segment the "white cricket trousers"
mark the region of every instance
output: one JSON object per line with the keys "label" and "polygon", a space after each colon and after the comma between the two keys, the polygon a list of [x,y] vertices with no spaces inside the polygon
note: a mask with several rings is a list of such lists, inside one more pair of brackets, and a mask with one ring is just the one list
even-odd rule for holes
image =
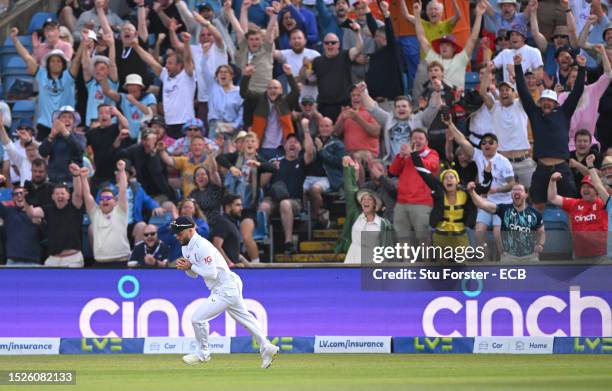
{"label": "white cricket trousers", "polygon": [[242,289],[243,285],[238,275],[234,274],[229,280],[222,285],[213,289],[210,295],[203,304],[198,307],[192,317],[192,323],[196,339],[200,347],[201,358],[209,357],[210,353],[208,346],[209,326],[209,321],[213,319],[226,310],[229,315],[248,330],[256,339],[260,347],[260,352],[270,343],[267,338],[263,333],[259,324],[255,318],[247,309],[242,296]]}

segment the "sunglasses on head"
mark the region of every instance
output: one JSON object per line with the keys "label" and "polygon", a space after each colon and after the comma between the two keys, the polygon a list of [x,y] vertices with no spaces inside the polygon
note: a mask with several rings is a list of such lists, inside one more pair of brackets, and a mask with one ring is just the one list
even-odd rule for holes
{"label": "sunglasses on head", "polygon": [[152,237],[156,235],[158,233],[154,232],[148,232],[144,233],[144,236],[147,237]]}

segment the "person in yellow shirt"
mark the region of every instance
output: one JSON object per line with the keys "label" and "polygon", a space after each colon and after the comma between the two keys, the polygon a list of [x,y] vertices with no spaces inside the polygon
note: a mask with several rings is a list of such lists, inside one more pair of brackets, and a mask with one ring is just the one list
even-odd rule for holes
{"label": "person in yellow shirt", "polygon": [[199,167],[205,167],[210,166],[211,162],[214,158],[212,151],[208,150],[204,137],[197,135],[191,138],[188,156],[170,156],[164,147],[158,150],[161,158],[167,166],[175,168],[180,173],[181,181],[181,189],[183,196],[189,195],[194,188],[194,181],[193,179],[195,170]]}

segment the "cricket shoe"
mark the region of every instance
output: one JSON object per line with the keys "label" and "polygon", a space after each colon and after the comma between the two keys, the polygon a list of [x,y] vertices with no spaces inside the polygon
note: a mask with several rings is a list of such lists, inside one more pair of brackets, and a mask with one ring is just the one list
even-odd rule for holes
{"label": "cricket shoe", "polygon": [[210,361],[210,356],[206,356],[205,358],[201,358],[199,355],[195,354],[188,354],[184,356],[183,355],[182,359],[185,364],[190,365],[196,365],[201,363]]}
{"label": "cricket shoe", "polygon": [[274,358],[279,351],[280,349],[279,347],[272,344],[268,344],[264,349],[261,355],[262,355],[262,363],[261,368],[265,369],[270,367]]}

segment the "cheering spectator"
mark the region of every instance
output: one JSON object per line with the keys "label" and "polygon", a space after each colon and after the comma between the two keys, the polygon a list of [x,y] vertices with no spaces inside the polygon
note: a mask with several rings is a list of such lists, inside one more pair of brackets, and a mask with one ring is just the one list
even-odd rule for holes
{"label": "cheering spectator", "polygon": [[129,267],[148,268],[164,268],[168,266],[169,248],[163,241],[159,239],[156,225],[150,224],[145,226],[144,234],[144,240],[136,245],[130,256],[127,266]]}
{"label": "cheering spectator", "polygon": [[515,83],[516,66],[513,59],[517,54],[521,56],[521,61],[522,69],[536,71],[536,76],[539,80],[543,80],[543,63],[540,51],[526,44],[527,38],[527,30],[524,24],[514,24],[509,31],[509,37],[511,48],[503,50],[492,60],[497,69],[503,69],[503,80],[510,83]]}
{"label": "cheering spectator", "polygon": [[[499,84],[499,100],[494,100],[488,92],[488,88],[491,84],[490,72],[486,72],[480,84],[480,94],[491,115],[493,132],[497,137],[499,141],[498,151],[510,161],[514,174],[525,189],[529,189],[536,164],[530,157],[530,146],[528,138],[528,118],[519,99],[515,97],[514,85],[505,81]],[[490,68],[495,67],[491,63]]]}
{"label": "cheering spectator", "polygon": [[407,242],[414,246],[422,243],[429,244],[429,219],[433,204],[431,193],[427,185],[419,175],[411,157],[413,152],[420,156],[425,168],[436,175],[439,164],[439,157],[437,152],[428,147],[428,139],[426,130],[416,128],[412,130],[410,142],[402,145],[389,168],[389,173],[399,177],[397,199],[395,207],[393,224],[397,233],[398,240]]}
{"label": "cheering spectator", "polygon": [[[492,167],[491,171],[492,179],[491,184],[486,196],[487,200],[497,205],[512,203],[512,197],[510,192],[515,182],[515,178],[512,165],[508,159],[498,152],[499,145],[497,136],[492,133],[487,133],[483,135],[480,141],[480,149],[474,147],[456,127],[451,121],[447,121],[451,136],[454,140],[475,163],[478,169],[478,182],[483,184],[486,182],[485,175],[485,168],[490,164]],[[501,241],[500,227],[502,223],[499,216],[484,209],[479,209],[477,216],[475,229],[477,242],[481,245],[486,244],[486,233],[492,227],[494,236],[500,251],[503,247]],[[493,257],[493,253],[489,253],[489,257]]]}
{"label": "cheering spectator", "polygon": [[[147,66],[147,65],[132,47],[132,42],[136,39],[141,47],[148,48],[148,41],[147,18],[145,8],[141,3],[137,8],[137,21],[138,29],[130,22],[124,23],[121,27],[119,39],[116,43],[115,48],[116,55],[115,56],[118,70],[119,84],[122,85],[126,83],[128,74],[136,74],[140,75],[145,85],[148,85],[154,80]],[[143,2],[145,0],[138,0]]]}
{"label": "cheering spectator", "polygon": [[[98,110],[97,121],[100,123],[98,127],[89,129],[86,134],[87,144],[92,149],[94,156],[94,162],[96,169],[92,179],[92,183],[93,191],[96,192],[101,184],[113,180],[115,175],[114,173],[115,155],[118,150],[128,147],[132,144],[129,138],[128,121],[116,107],[106,104],[98,105],[97,112]],[[113,124],[113,118],[118,118],[118,123]]]}
{"label": "cheering spectator", "polygon": [[51,18],[50,18],[45,21],[43,25],[44,43],[42,42],[37,32],[32,33],[32,40],[33,56],[40,66],[46,66],[43,60],[50,51],[54,50],[61,50],[64,54],[66,59],[71,60],[73,55],[73,49],[72,45],[60,39],[60,26],[58,22]]}
{"label": "cheering spectator", "polygon": [[[211,150],[207,150],[205,139],[201,136],[193,136],[190,143],[188,156],[178,156],[172,157],[162,148],[162,144],[158,144],[158,152],[164,163],[170,167],[175,168],[179,171],[181,178],[181,189],[183,195],[189,195],[194,188],[194,173],[197,168],[207,166],[209,170],[215,169],[214,157]],[[220,177],[215,176],[211,178],[217,185],[221,185]]]}
{"label": "cheering spectator", "polygon": [[[222,35],[211,22],[194,13],[202,27],[199,32],[199,40],[197,45],[190,45],[194,64],[197,83],[197,117],[207,122],[210,100],[210,94],[211,84],[205,76],[206,73],[211,74],[217,70],[219,66],[227,64],[228,56]],[[180,52],[184,51],[184,46],[189,43],[182,44],[179,40],[176,33],[177,28],[177,24],[175,20],[171,20],[169,25],[170,35],[170,40],[174,49]]]}
{"label": "cheering spectator", "polygon": [[[315,148],[315,152],[314,161],[306,169],[307,175],[304,181],[303,189],[310,201],[311,209],[311,214],[321,226],[326,227],[329,225],[329,212],[322,208],[323,204],[323,194],[329,191],[336,191],[340,190],[343,184],[342,171],[342,157],[344,154],[344,144],[340,140],[333,136],[333,124],[330,118],[322,118],[319,123],[317,136],[313,138],[310,132],[304,132],[304,140],[309,139],[303,143],[306,145],[314,144]],[[302,128],[309,128],[309,120],[306,118],[302,118]]]}
{"label": "cheering spectator", "polygon": [[290,255],[296,251],[293,242],[293,230],[294,216],[300,213],[302,209],[302,204],[304,181],[306,177],[306,168],[314,161],[314,146],[311,138],[306,137],[304,143],[304,154],[300,155],[302,148],[299,140],[295,134],[291,134],[286,139],[284,143],[284,157],[276,161],[277,169],[271,180],[271,185],[270,194],[272,197],[271,203],[269,200],[263,202],[271,205],[268,207],[264,206],[264,209],[279,210],[284,233],[284,251],[286,255]]}
{"label": "cheering spectator", "polygon": [[240,93],[247,104],[254,108],[252,123],[252,131],[256,133],[261,143],[260,154],[267,160],[279,157],[282,153],[282,146],[290,134],[295,134],[291,116],[291,107],[297,107],[299,96],[299,88],[293,77],[291,68],[289,64],[283,64],[283,69],[292,91],[287,95],[283,95],[280,82],[274,79],[270,80],[265,93],[254,92],[250,87],[251,79],[255,72],[255,68],[250,64],[243,70],[243,77],[240,84]]}
{"label": "cheering spectator", "polygon": [[382,216],[390,221],[393,221],[394,211],[397,198],[398,177],[389,177],[387,171],[387,167],[383,161],[379,159],[374,159],[369,161],[367,166],[370,176],[370,180],[365,182],[363,188],[372,190],[379,196],[384,206]]}
{"label": "cheering spectator", "polygon": [[95,0],[95,8],[89,10],[82,13],[77,20],[73,35],[76,42],[80,42],[81,38],[79,34],[82,28],[85,28],[96,31],[102,27],[102,23],[100,15],[104,15],[112,27],[119,31],[121,25],[123,25],[123,20],[115,13],[109,9],[109,0]]}
{"label": "cheering spectator", "polygon": [[364,89],[362,93],[362,101],[365,108],[370,112],[377,122],[383,126],[383,137],[385,149],[384,161],[390,163],[399,152],[401,145],[409,142],[412,130],[419,128],[427,129],[431,124],[437,114],[441,104],[440,95],[442,84],[441,80],[434,80],[433,84],[438,87],[438,92],[434,93],[428,103],[427,107],[423,110],[413,113],[411,99],[407,96],[397,96],[394,100],[394,110],[392,115],[379,107],[370,95],[369,89]]}
{"label": "cheering spectator", "polygon": [[72,197],[65,183],[54,185],[52,196],[52,203],[41,207],[26,206],[26,212],[30,218],[42,217],[46,220],[48,229],[48,257],[45,261],[45,266],[79,268],[84,266],[84,262],[81,243],[83,214],[82,208],[83,198],[81,181],[86,181],[88,172],[86,168],[80,169],[74,162],[69,168],[73,181],[73,190]]}
{"label": "cheering spectator", "polygon": [[290,33],[294,30],[301,30],[305,35],[307,31],[304,20],[298,9],[291,4],[288,4],[281,9],[276,17],[277,17],[279,30],[278,37],[278,47],[281,49],[288,49],[290,46]]}
{"label": "cheering spectator", "polygon": [[53,125],[49,135],[42,142],[39,147],[39,153],[44,158],[48,158],[48,173],[50,181],[54,183],[71,183],[71,176],[68,167],[70,163],[75,163],[80,166],[83,164],[83,148],[74,133],[74,129],[78,126],[81,120],[80,115],[70,106],[63,106],[57,111],[53,113]]}
{"label": "cheering spectator", "polygon": [[3,119],[0,113],[0,140],[8,157],[11,166],[19,175],[15,178],[11,177],[11,182],[18,183],[23,186],[26,181],[31,179],[31,163],[40,157],[38,153],[39,144],[32,138],[32,133],[25,130],[18,130],[18,134],[19,140],[14,142],[10,140],[3,125]]}
{"label": "cheering spectator", "polygon": [[116,165],[117,169],[117,182],[119,190],[117,199],[111,189],[102,189],[99,206],[92,195],[86,178],[82,178],[81,182],[85,206],[91,223],[90,228],[92,233],[94,258],[98,267],[125,267],[131,252],[127,235],[128,223],[127,176],[125,170],[126,162],[119,159]]}
{"label": "cheering spectator", "polygon": [[612,195],[612,156],[607,156],[603,161],[601,168],[602,179],[599,176],[599,172],[594,166],[595,156],[591,155],[586,161],[593,184],[600,198],[605,205],[608,215],[608,242],[607,257],[612,260],[612,224],[609,223],[612,216],[612,201],[610,198]]}
{"label": "cheering spectator", "polygon": [[[238,44],[238,48],[235,58],[235,62],[239,69],[245,69],[246,65],[251,65],[255,68],[252,77],[252,83],[249,85],[250,91],[262,93],[266,91],[270,80],[272,80],[274,43],[274,33],[277,27],[277,17],[270,17],[264,36],[259,29],[249,28],[248,25],[247,15],[252,2],[251,0],[243,0],[240,15],[240,22],[237,20],[233,10],[227,6],[227,1],[225,6],[226,14],[236,34]],[[270,15],[274,15],[280,8],[280,3],[271,3],[275,8],[269,7],[265,10]],[[245,125],[252,108],[245,110]]]}
{"label": "cheering spectator", "polygon": [[581,183],[584,176],[589,175],[586,159],[591,154],[595,156],[595,160],[593,164],[596,168],[599,168],[601,164],[601,157],[597,151],[597,146],[593,144],[593,140],[590,132],[585,129],[579,129],[575,135],[575,145],[576,149],[570,153],[570,157],[569,164],[572,170],[575,183]]}
{"label": "cheering spectator", "polygon": [[[351,64],[361,52],[363,48],[363,41],[359,33],[360,27],[357,23],[351,21],[350,25],[352,29],[356,31],[356,45],[347,50],[340,50],[340,41],[338,35],[329,32],[323,39],[324,49],[323,55],[316,58],[311,62],[306,60],[305,65],[302,69],[302,79],[308,79],[310,83],[316,81],[318,91],[318,95],[317,99],[319,112],[324,116],[336,121],[341,111],[342,107],[348,105],[350,101],[350,90],[352,83],[350,75]],[[346,1],[344,0],[339,0],[338,3]]]}
{"label": "cheering spectator", "polygon": [[232,194],[228,194],[223,199],[223,214],[212,227],[212,231],[211,235],[213,245],[218,249],[225,259],[229,267],[233,267],[237,265],[244,266],[248,263],[240,253],[240,246],[241,242],[240,233],[240,219],[242,212],[242,201],[238,195]]}
{"label": "cheering spectator", "polygon": [[[302,32],[307,36],[307,40],[309,47],[313,47],[319,43],[320,39],[317,22],[317,18],[314,10],[309,9],[302,6],[302,0],[291,0],[291,6],[297,9],[304,22],[305,30]],[[293,69],[299,69],[298,67]]]}
{"label": "cheering spectator", "polygon": [[530,192],[531,199],[536,209],[543,210],[546,197],[547,184],[553,171],[561,172],[560,195],[572,197],[576,192],[576,186],[573,180],[570,168],[566,162],[569,158],[569,142],[568,137],[570,122],[584,88],[586,59],[582,56],[577,56],[577,61],[579,68],[576,82],[566,101],[562,105],[558,104],[557,95],[554,91],[544,90],[541,95],[538,106],[533,100],[526,86],[521,63],[523,58],[518,53],[514,58],[517,88],[522,105],[530,120],[534,136],[533,157],[539,162],[532,177]]}
{"label": "cheering spectator", "polygon": [[110,58],[105,56],[95,56],[91,60],[88,54],[82,55],[83,75],[87,89],[87,97],[86,126],[91,126],[92,120],[97,119],[98,109],[100,105],[115,105],[114,101],[104,94],[103,86],[108,84],[109,88],[114,90],[118,90],[118,75],[114,55],[115,57],[114,39],[112,34],[105,34],[104,39],[109,45]]}
{"label": "cheering spectator", "polygon": [[38,84],[39,93],[38,98],[37,140],[41,141],[49,135],[53,121],[52,117],[54,112],[64,106],[75,106],[75,79],[79,71],[81,60],[81,54],[85,47],[81,44],[71,64],[61,50],[51,50],[42,60],[43,66],[39,66],[36,60],[31,56],[18,38],[18,28],[11,28],[10,36],[17,52],[26,63],[28,72],[33,75]]}
{"label": "cheering spectator", "polygon": [[[444,81],[451,86],[461,89],[464,89],[466,68],[470,60],[472,53],[477,41],[482,21],[482,17],[485,12],[486,7],[483,2],[479,2],[476,8],[476,19],[470,36],[463,49],[457,44],[456,39],[453,35],[446,35],[435,40],[430,44],[427,38],[420,18],[415,18],[416,34],[422,49],[426,54],[425,60],[429,63],[436,61],[440,63],[444,66]],[[415,1],[414,6],[415,15],[420,15],[421,9],[421,4]]]}
{"label": "cheering spectator", "polygon": [[394,244],[393,225],[386,219],[381,217],[376,213],[382,210],[384,206],[381,200],[375,192],[369,189],[359,189],[357,185],[358,170],[362,169],[359,164],[346,155],[343,159],[344,175],[344,185],[346,201],[346,220],[339,240],[336,247],[336,251],[346,251],[344,263],[351,264],[359,264],[366,260],[362,259],[361,248],[368,245],[362,240],[364,232],[378,232],[377,239],[377,245],[386,246]]}
{"label": "cheering spectator", "polygon": [[129,138],[134,141],[138,139],[144,122],[147,118],[151,118],[157,111],[157,101],[154,95],[147,92],[143,92],[144,86],[142,78],[139,74],[129,74],[126,78],[123,88],[127,93],[120,92],[112,89],[106,79],[102,80],[103,93],[113,101],[119,104],[120,110],[124,113],[129,125]]}
{"label": "cheering spectator", "polygon": [[596,189],[590,176],[585,176],[582,180],[580,188],[580,199],[558,196],[557,189],[557,182],[562,179],[562,174],[556,171],[551,175],[548,187],[548,201],[556,206],[563,208],[569,215],[571,221],[571,225],[573,244],[573,251],[574,259],[599,259],[607,254],[608,217],[604,203],[598,196]]}
{"label": "cheering spectator", "polygon": [[155,198],[158,203],[169,200],[174,200],[176,196],[174,191],[168,182],[165,166],[157,151],[158,138],[156,133],[152,131],[145,131],[142,135],[141,142],[124,149],[118,151],[117,158],[129,160],[136,170],[138,180],[142,185],[147,194]]}
{"label": "cheering spectator", "polygon": [[[360,84],[351,88],[351,107],[344,107],[337,120],[334,126],[334,132],[339,137],[343,136],[346,152],[363,167],[365,167],[365,163],[379,155],[380,146],[379,137],[380,139],[381,126],[372,115],[364,108],[362,95],[366,88],[366,84]],[[363,170],[359,170],[360,179],[359,183],[363,184],[365,178]]]}
{"label": "cheering spectator", "polygon": [[6,266],[13,267],[23,266],[27,267],[40,266],[41,252],[41,231],[40,226],[42,222],[41,215],[29,217],[25,210],[26,204],[25,198],[26,192],[24,187],[18,186],[13,188],[12,193],[13,206],[6,206],[0,201],[0,218],[3,218],[4,226],[11,228],[6,230],[6,243],[5,252],[7,259]]}
{"label": "cheering spectator", "polygon": [[[606,49],[603,45],[600,44],[593,46],[601,56],[604,74],[600,76],[597,81],[589,85],[585,86],[584,91],[580,98],[575,111],[571,117],[570,123],[569,140],[569,147],[570,151],[575,149],[574,140],[578,130],[586,129],[591,135],[596,146],[600,146],[599,142],[595,137],[595,133],[598,116],[598,110],[604,94],[610,85],[612,78],[612,68],[607,54]],[[575,84],[578,73],[578,67],[572,67],[566,85],[567,89],[571,91]],[[569,92],[562,92],[558,98],[560,104],[563,104],[569,96]]]}
{"label": "cheering spectator", "polygon": [[467,189],[475,205],[482,210],[488,213],[494,214],[500,219],[501,227],[502,255],[501,262],[523,261],[538,261],[538,257],[544,248],[545,240],[545,232],[541,214],[532,207],[527,205],[526,201],[528,193],[522,184],[513,184],[511,192],[511,203],[500,203],[496,204],[478,195],[473,182],[469,182]]}
{"label": "cheering spectator", "polygon": [[[298,29],[294,29],[289,34],[289,44],[290,48],[282,50],[274,50],[274,59],[279,63],[288,63],[291,67],[293,76],[297,78],[304,63],[312,60],[320,56],[320,52],[307,48],[306,47],[306,40],[305,33]],[[301,96],[304,97],[308,96],[315,97],[318,95],[317,86],[305,79],[301,91]]]}
{"label": "cheering spectator", "polygon": [[342,39],[343,35],[346,30],[344,27],[351,24],[351,22],[348,16],[350,7],[348,0],[337,0],[333,2],[333,11],[326,6],[324,0],[316,0],[315,4],[321,32],[321,36],[325,37],[330,33],[335,35],[337,39]]}
{"label": "cheering spectator", "polygon": [[[189,153],[190,145],[191,141],[193,137],[203,137],[204,127],[203,121],[197,118],[195,118],[190,120],[183,125],[182,132],[184,136],[176,140],[172,145],[167,148],[168,152],[169,153],[174,156],[181,156],[185,155]],[[213,141],[204,138],[206,145]]]}
{"label": "cheering spectator", "polygon": [[193,102],[196,86],[196,80],[194,73],[194,64],[192,59],[191,48],[189,44],[190,35],[184,32],[181,37],[184,44],[184,49],[182,53],[174,52],[168,54],[165,67],[158,63],[156,59],[143,48],[139,45],[137,39],[131,42],[132,47],[147,65],[151,67],[155,75],[159,77],[163,84],[163,92],[162,97],[164,104],[164,116],[166,123],[166,131],[168,135],[174,138],[179,138],[181,129],[186,122],[195,117]]}
{"label": "cheering spectator", "polygon": [[391,20],[388,3],[382,0],[380,4],[384,17],[384,26],[377,29],[374,36],[376,50],[370,54],[368,68],[366,75],[365,80],[371,91],[370,92],[374,98],[380,101],[388,100],[391,101],[397,96],[402,94],[403,76],[403,65],[401,61],[403,58],[396,41]]}
{"label": "cheering spectator", "polygon": [[[202,66],[203,76],[209,88],[208,92],[209,96],[208,107],[208,137],[214,140],[220,132],[223,134],[225,139],[231,138],[237,130],[241,128],[243,123],[243,100],[241,96],[239,87],[233,84],[234,70],[230,65],[224,64],[215,69],[214,73],[206,66]],[[208,61],[206,52],[203,56],[203,61]]]}
{"label": "cheering spectator", "polygon": [[[192,218],[196,225],[196,230],[199,235],[205,238],[209,239],[209,226],[197,204],[193,199],[183,199],[178,204],[178,208],[171,203],[165,203],[165,207],[168,208],[172,216],[173,221],[180,216],[184,216]],[[158,235],[161,240],[169,246],[170,251],[168,259],[172,262],[181,256],[181,252],[182,244],[180,243],[172,232],[170,224],[159,227]]]}
{"label": "cheering spectator", "polygon": [[49,182],[47,176],[47,164],[45,160],[41,158],[31,161],[31,180],[24,182],[24,187],[27,191],[26,199],[27,203],[35,207],[38,207],[52,203],[52,196],[54,185]]}
{"label": "cheering spectator", "polygon": [[496,2],[500,9],[497,10],[491,6],[489,2],[485,0],[483,3],[486,7],[486,11],[487,17],[485,25],[486,30],[496,33],[501,29],[505,29],[509,31],[516,26],[527,26],[532,11],[529,7],[523,13],[518,12],[519,4],[516,0],[500,0]]}
{"label": "cheering spectator", "polygon": [[194,187],[190,194],[189,192],[189,197],[195,200],[211,225],[213,225],[217,218],[220,214],[222,209],[222,198],[224,193],[224,189],[217,168],[216,160],[211,154],[208,163],[209,169],[203,166],[197,167],[193,173],[193,179]]}

